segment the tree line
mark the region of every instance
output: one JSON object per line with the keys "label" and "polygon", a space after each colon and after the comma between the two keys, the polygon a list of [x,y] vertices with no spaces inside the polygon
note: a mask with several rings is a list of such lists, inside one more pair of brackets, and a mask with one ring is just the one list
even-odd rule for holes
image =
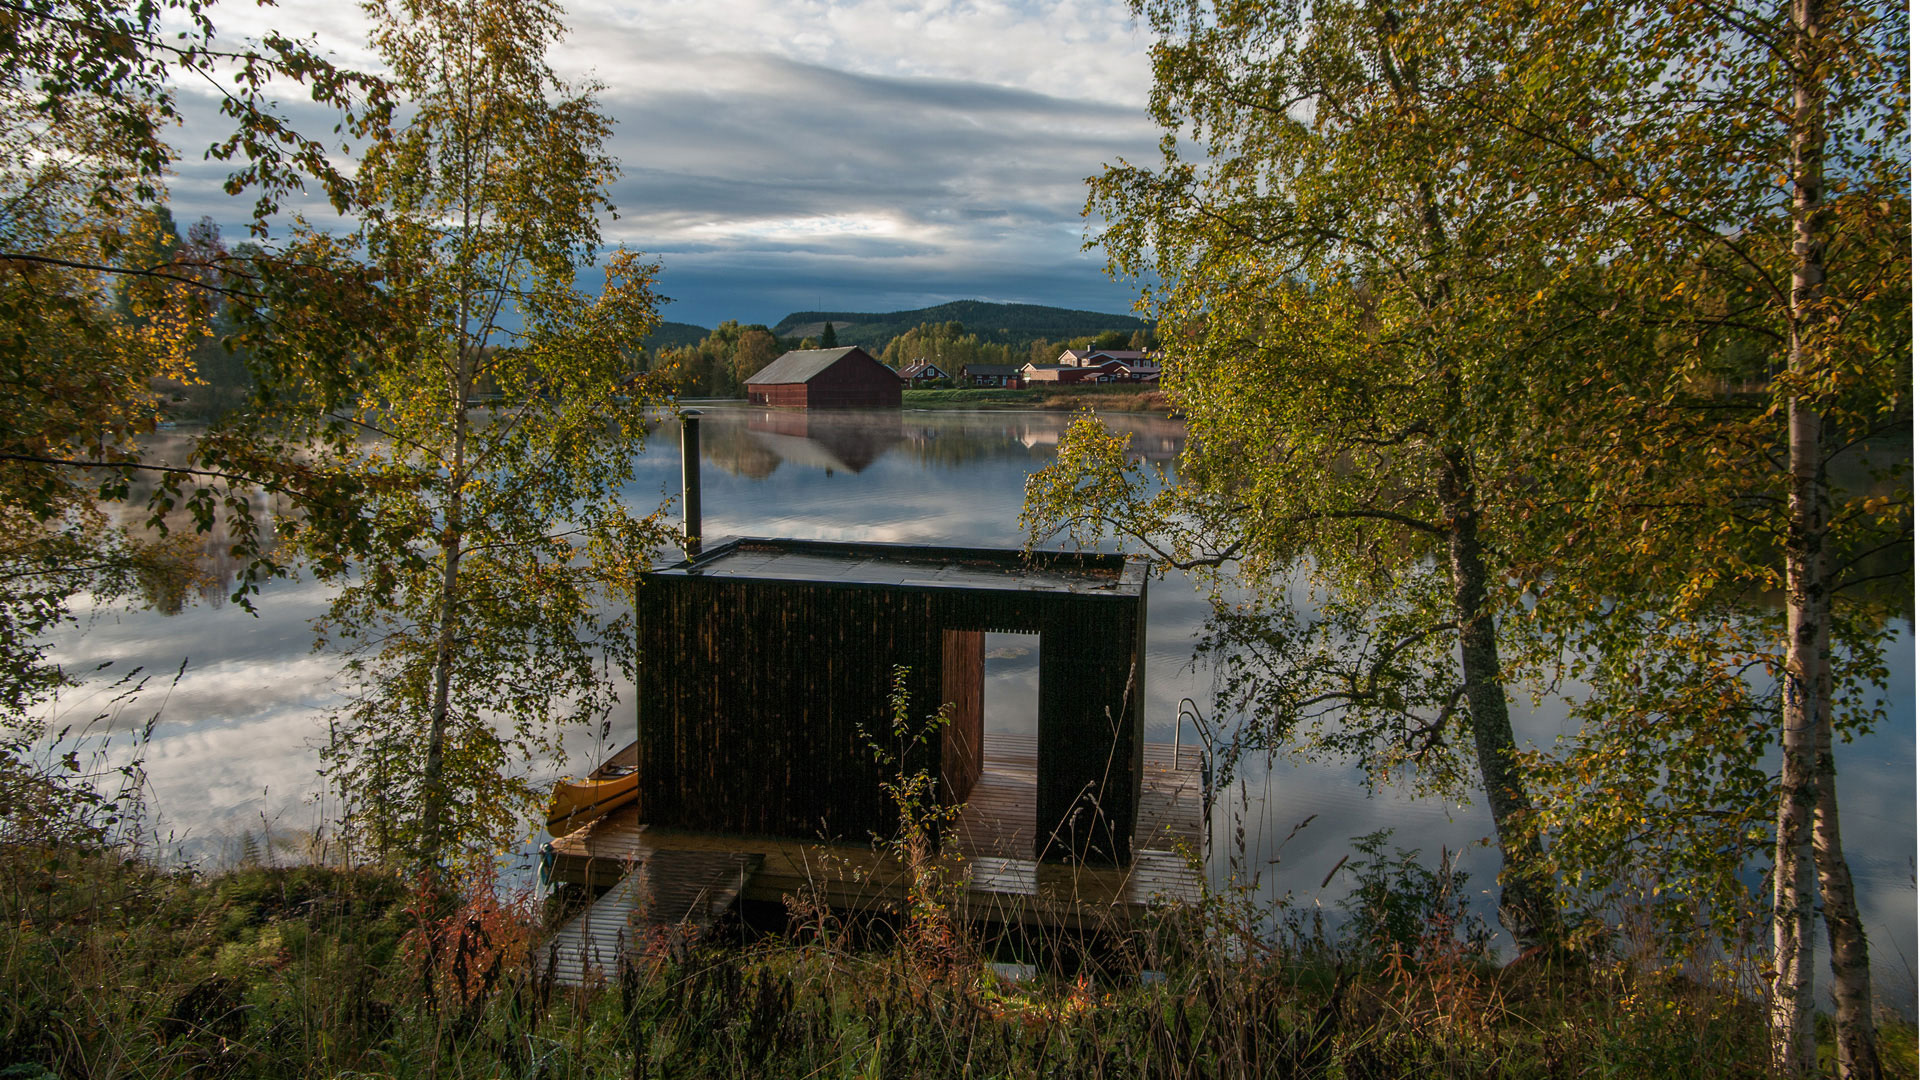
{"label": "tree line", "polygon": [[[1911,236],[1905,10],[1882,0],[1656,0],[1618,5],[1392,0],[1221,5],[1135,0],[1156,39],[1151,113],[1169,134],[1157,164],[1113,163],[1092,180],[1097,239],[1119,274],[1140,276],[1191,439],[1176,476],[1155,476],[1094,420],[1080,421],[1029,493],[1033,536],[1133,536],[1163,567],[1197,570],[1219,587],[1201,648],[1220,672],[1215,719],[1240,721],[1246,753],[1303,747],[1446,791],[1484,791],[1502,861],[1500,915],[1519,943],[1551,955],[1578,947],[1605,902],[1637,903],[1662,923],[1666,946],[1765,927],[1775,1068],[1813,1072],[1815,918],[1832,943],[1840,1067],[1850,1077],[1879,1075],[1866,943],[1840,837],[1833,742],[1881,721],[1889,579],[1911,580]],[[195,573],[178,534],[112,527],[100,506],[146,490],[152,519],[226,530],[243,603],[296,562],[339,590],[321,625],[350,689],[323,755],[362,851],[430,871],[501,850],[538,794],[527,778],[568,726],[605,722],[616,668],[632,663],[626,599],[672,527],[620,504],[651,402],[736,389],[789,345],[766,327],[724,324],[697,345],[647,358],[655,266],[600,242],[614,162],[596,85],[562,81],[544,59],[565,28],[553,2],[377,0],[368,6],[384,76],[347,73],[293,39],[220,40],[204,0],[49,0],[8,14],[0,134],[0,510],[0,703],[10,726],[0,767],[8,807],[46,806],[63,781],[33,764],[34,708],[72,681],[46,645],[79,597],[139,601]],[[206,149],[256,203],[246,245],[163,217],[179,78],[219,78],[230,132]],[[1020,362],[1018,349],[951,322],[924,324],[882,350],[893,361]],[[149,460],[140,438],[217,369],[224,404],[184,461]],[[1508,701],[1579,684],[1576,732],[1551,749],[1515,742]],[[272,103],[294,86],[339,117],[337,143],[305,136]],[[319,191],[350,227],[269,229],[300,190]],[[608,286],[595,296],[573,288],[579,269],[604,257]],[[1051,360],[1071,342],[1033,341],[1024,358]],[[262,490],[287,512],[261,517]]]}
{"label": "tree line", "polygon": [[[874,357],[898,371],[919,360],[927,360],[949,374],[948,383],[958,386],[961,369],[970,365],[1020,366],[1029,363],[1054,364],[1065,349],[1157,349],[1159,340],[1153,330],[1114,330],[1059,340],[1037,338],[1020,345],[993,344],[955,320],[940,323],[922,323],[888,340]],[[788,350],[827,347],[818,338],[781,337],[762,324],[743,324],[727,319],[696,344],[658,349],[646,359],[646,367],[684,397],[744,397],[746,381]]]}

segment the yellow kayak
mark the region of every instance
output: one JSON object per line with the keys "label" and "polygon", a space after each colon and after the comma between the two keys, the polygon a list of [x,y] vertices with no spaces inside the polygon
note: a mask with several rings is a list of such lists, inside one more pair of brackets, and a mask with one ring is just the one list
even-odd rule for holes
{"label": "yellow kayak", "polygon": [[576,781],[564,780],[557,784],[547,811],[547,830],[551,836],[559,837],[583,826],[613,810],[634,802],[638,797],[638,771],[607,779]]}

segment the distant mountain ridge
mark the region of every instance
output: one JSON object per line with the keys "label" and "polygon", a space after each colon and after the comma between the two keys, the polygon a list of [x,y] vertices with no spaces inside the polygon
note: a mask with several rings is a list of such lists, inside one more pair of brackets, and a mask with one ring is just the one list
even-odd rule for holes
{"label": "distant mountain ridge", "polygon": [[819,337],[827,321],[832,320],[839,345],[858,345],[875,354],[893,339],[920,324],[958,322],[983,342],[1016,345],[1035,339],[1061,340],[1115,330],[1140,330],[1150,325],[1138,317],[1028,304],[1006,304],[964,299],[919,309],[883,313],[804,311],[788,314],[772,331],[782,337]]}
{"label": "distant mountain ridge", "polygon": [[710,329],[687,323],[663,321],[643,340],[644,347],[650,350],[696,345],[708,336]]}

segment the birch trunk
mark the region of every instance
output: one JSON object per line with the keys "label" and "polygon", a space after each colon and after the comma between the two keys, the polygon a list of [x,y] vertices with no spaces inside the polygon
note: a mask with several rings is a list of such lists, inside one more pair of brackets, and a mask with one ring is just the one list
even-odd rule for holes
{"label": "birch trunk", "polygon": [[466,481],[466,451],[469,431],[465,397],[472,381],[468,347],[463,342],[458,351],[452,397],[453,419],[452,458],[448,479],[450,489],[440,546],[443,566],[436,610],[437,621],[425,762],[423,770],[420,857],[429,867],[438,866],[444,854],[447,810],[445,772],[445,752],[450,721],[450,691],[459,609],[459,570],[465,534],[463,491]]}
{"label": "birch trunk", "polygon": [[1438,487],[1444,509],[1465,698],[1476,756],[1502,855],[1500,918],[1522,949],[1557,945],[1561,937],[1558,910],[1544,868],[1544,843],[1531,821],[1532,808],[1515,759],[1515,744],[1501,668],[1494,620],[1487,607],[1487,569],[1478,530],[1479,515],[1466,453],[1456,448],[1445,452]]}
{"label": "birch trunk", "polygon": [[[1823,728],[1816,741],[1814,774],[1816,789],[1813,823],[1813,849],[1828,931],[1836,1008],[1837,1055],[1842,1079],[1851,1080],[1878,1080],[1883,1074],[1877,1048],[1877,1033],[1874,1026],[1871,974],[1866,933],[1857,908],[1851,875],[1841,844],[1830,724]],[[1830,688],[1830,676],[1822,681]]]}
{"label": "birch trunk", "polygon": [[1782,790],[1775,872],[1776,980],[1773,1011],[1775,1056],[1785,1072],[1804,1073],[1813,1071],[1812,985],[1813,878],[1816,866],[1831,948],[1839,1064],[1842,1077],[1877,1080],[1881,1073],[1874,1030],[1868,949],[1841,843],[1832,749],[1831,603],[1827,545],[1829,500],[1824,464],[1826,450],[1821,413],[1803,381],[1817,369],[1807,338],[1817,332],[1824,293],[1824,158],[1826,137],[1825,0],[1790,0],[1794,93],[1791,135],[1793,196],[1793,270],[1789,348],[1789,456],[1792,479],[1787,537],[1787,641],[1782,734]]}
{"label": "birch trunk", "polygon": [[1812,418],[1797,399],[1789,404],[1790,449],[1797,472],[1791,496],[1787,562],[1787,642],[1781,739],[1782,761],[1774,863],[1773,950],[1774,956],[1770,1016],[1774,1062],[1780,1072],[1794,1076],[1811,1074],[1815,1066],[1813,1016],[1814,868],[1812,854],[1812,819],[1815,800],[1814,747],[1821,698],[1815,682],[1822,665],[1817,657],[1826,644],[1826,622],[1817,616],[1808,594],[1817,589],[1817,498],[1811,473],[1802,481],[1797,465],[1812,453],[1800,431]]}

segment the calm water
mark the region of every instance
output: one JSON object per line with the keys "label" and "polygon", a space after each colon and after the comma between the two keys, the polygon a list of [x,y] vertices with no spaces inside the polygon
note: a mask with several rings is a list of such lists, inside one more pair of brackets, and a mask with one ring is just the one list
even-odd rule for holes
{"label": "calm water", "polygon": [[[289,847],[324,829],[329,809],[315,769],[338,658],[313,652],[310,621],[322,612],[328,594],[311,581],[290,581],[267,588],[256,617],[212,601],[172,614],[101,612],[60,648],[60,657],[76,671],[109,661],[108,674],[137,666],[167,674],[131,703],[114,707],[102,681],[63,698],[61,716],[76,724],[106,710],[123,747],[127,728],[160,714],[144,758],[151,782],[150,809],[168,853],[209,864],[236,857],[243,836]],[[1024,477],[1049,462],[1068,416],[1022,412],[780,413],[719,404],[703,407],[704,534],[977,545],[1017,547]],[[1395,846],[1421,849],[1430,866],[1442,849],[1458,853],[1484,899],[1498,865],[1485,808],[1368,789],[1352,768],[1282,761],[1269,769],[1256,762],[1216,803],[1210,877],[1226,881],[1237,828],[1244,831],[1245,865],[1262,895],[1333,907],[1352,882],[1343,873],[1323,890],[1320,883],[1360,834],[1391,827]],[[1914,1005],[1916,794],[1912,628],[1904,624],[1894,645],[1889,721],[1879,733],[1839,749],[1843,822],[1884,1001],[1910,1013]],[[1209,703],[1210,676],[1191,667],[1191,646],[1207,607],[1190,582],[1171,577],[1150,585],[1148,734],[1150,739],[1173,741],[1182,698]],[[989,643],[988,722],[1030,730],[1037,691],[1036,659],[1030,639],[996,635]],[[677,425],[667,424],[656,435],[627,494],[636,507],[650,508],[679,490]],[[1185,438],[1178,421],[1123,415],[1108,418],[1147,459],[1171,461]],[[1514,715],[1521,738],[1548,743],[1564,729],[1564,712],[1521,704]],[[572,741],[575,773],[590,765],[595,741],[585,733]],[[632,737],[632,712],[617,714],[613,737],[620,745]],[[184,659],[186,673],[168,687]]]}

